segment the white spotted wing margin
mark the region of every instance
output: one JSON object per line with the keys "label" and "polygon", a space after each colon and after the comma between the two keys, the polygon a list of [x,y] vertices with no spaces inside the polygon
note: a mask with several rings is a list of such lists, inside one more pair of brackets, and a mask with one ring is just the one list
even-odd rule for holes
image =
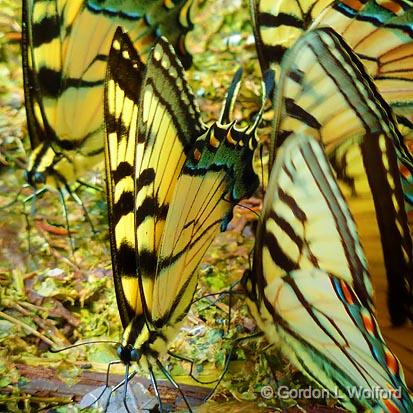
{"label": "white spotted wing margin", "polygon": [[[292,135],[281,145],[276,158],[265,197],[262,218],[257,231],[253,267],[244,277],[243,282],[249,296],[249,306],[259,325],[271,342],[279,347],[283,353],[293,364],[318,385],[330,391],[331,398],[338,397],[342,406],[353,412],[365,410],[409,413],[413,407],[404,379],[402,369],[397,359],[384,342],[375,318],[371,300],[372,291],[363,251],[358,239],[355,223],[335,179],[334,174],[320,142],[304,135]],[[387,390],[388,398],[381,395],[370,397],[351,397],[350,389],[364,389],[368,392],[376,388]],[[400,388],[400,399],[397,392]]]}

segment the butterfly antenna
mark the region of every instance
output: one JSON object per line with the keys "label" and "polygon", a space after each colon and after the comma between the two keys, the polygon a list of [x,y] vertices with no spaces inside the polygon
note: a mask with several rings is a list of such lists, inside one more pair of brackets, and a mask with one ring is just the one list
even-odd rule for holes
{"label": "butterfly antenna", "polygon": [[51,348],[49,351],[52,353],[57,353],[85,345],[97,344],[106,343],[120,345],[120,343],[112,340],[93,340],[89,341],[86,341],[78,343],[73,344],[62,348],[55,349]]}
{"label": "butterfly antenna", "polygon": [[188,413],[192,413],[192,409],[185,395],[180,387],[176,382],[171,375],[165,368],[159,360],[157,358],[156,362],[158,367],[173,386],[181,395],[188,409]]}

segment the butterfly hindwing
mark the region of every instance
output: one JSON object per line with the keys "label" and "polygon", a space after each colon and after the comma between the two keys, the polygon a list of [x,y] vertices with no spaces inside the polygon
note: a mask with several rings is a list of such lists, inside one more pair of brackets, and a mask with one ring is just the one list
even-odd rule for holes
{"label": "butterfly hindwing", "polygon": [[335,0],[293,0],[289,1],[269,0],[250,0],[250,4],[255,38],[258,56],[263,73],[271,67],[277,71],[285,52],[293,45],[298,37],[308,28],[311,23],[322,11],[327,6]]}
{"label": "butterfly hindwing", "polygon": [[413,80],[412,76],[413,68],[411,57],[413,53],[413,1],[392,1],[382,2],[375,0],[371,0],[364,2],[336,1],[320,15],[311,27],[331,26],[346,42],[360,58],[366,70],[373,79],[379,91],[397,114],[411,119],[413,112]]}
{"label": "butterfly hindwing", "polygon": [[[279,148],[264,201],[262,220],[258,228],[252,273],[244,280],[253,302],[248,303],[258,323],[272,343],[277,344],[294,365],[320,386],[329,390],[331,398],[338,398],[343,406],[351,411],[385,408],[389,411],[408,412],[413,406],[403,378],[400,364],[383,340],[370,303],[372,291],[367,270],[367,264],[350,211],[336,182],[334,172],[320,143],[310,136],[293,133]],[[375,389],[376,387],[389,392],[386,396],[355,397],[348,393],[352,389]]]}

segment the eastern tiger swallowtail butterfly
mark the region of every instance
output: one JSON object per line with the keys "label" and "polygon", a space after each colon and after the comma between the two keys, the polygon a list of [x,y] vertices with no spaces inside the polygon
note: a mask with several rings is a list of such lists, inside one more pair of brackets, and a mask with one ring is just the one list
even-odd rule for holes
{"label": "eastern tiger swallowtail butterfly", "polygon": [[124,332],[121,346],[118,351],[121,361],[127,366],[136,361],[153,376],[152,367],[155,363],[165,372],[158,359],[175,335],[191,303],[197,283],[196,269],[203,255],[220,228],[225,229],[231,215],[234,203],[253,192],[259,184],[252,167],[252,156],[257,143],[255,133],[259,117],[253,125],[245,128],[237,128],[234,122],[226,123],[240,80],[240,73],[235,77],[229,92],[219,121],[208,127],[203,124],[192,94],[183,76],[183,70],[169,44],[163,38],[156,43],[145,68],[127,35],[117,29],[109,56],[105,93],[106,157],[107,187],[112,261],[117,301]]}
{"label": "eastern tiger swallowtail butterfly", "polygon": [[[411,62],[413,53],[413,3],[409,1],[387,1],[367,0],[361,1],[335,0],[294,0],[290,1],[268,0],[251,0],[251,7],[258,54],[261,66],[264,71],[271,66],[279,73],[279,66],[285,53],[305,30],[311,28],[329,26],[339,33],[361,60],[367,71],[373,79],[378,90],[390,105],[397,116],[401,132],[407,143],[413,139],[413,66]],[[404,187],[406,200],[410,209],[413,204],[413,195],[411,188],[413,165],[413,156],[402,139],[398,138],[394,142],[404,179],[402,182]]]}
{"label": "eastern tiger swallowtail butterfly", "polygon": [[26,173],[28,182],[33,185],[46,183],[58,188],[67,187],[103,159],[104,143],[103,108],[103,90],[107,56],[116,27],[121,26],[127,30],[141,56],[145,58],[155,39],[161,35],[165,35],[175,47],[186,68],[191,64],[191,57],[185,49],[185,35],[192,27],[190,16],[191,0],[168,1],[164,0],[147,1],[75,0],[66,0],[59,2],[55,0],[23,0],[23,70],[28,128],[32,149]]}
{"label": "eastern tiger swallowtail butterfly", "polygon": [[[401,323],[411,314],[412,243],[405,213],[400,180],[392,136],[398,133],[390,109],[378,93],[360,62],[340,36],[329,28],[308,31],[285,55],[281,63],[280,81],[276,91],[275,134],[278,140],[272,172],[264,202],[262,221],[257,231],[253,268],[247,289],[256,303],[251,305],[253,314],[272,342],[277,343],[294,364],[319,384],[333,392],[340,388],[343,405],[355,411],[363,405],[372,408],[388,405],[385,411],[409,412],[412,408],[398,361],[386,347],[373,315],[372,292],[367,267],[375,285],[382,286],[378,293],[379,316],[383,316],[383,284],[387,273],[389,310],[394,323]],[[346,389],[357,386],[365,388],[403,389],[402,400],[355,400],[345,395]],[[411,351],[406,361],[411,369]],[[327,156],[314,140],[321,142]]]}
{"label": "eastern tiger swallowtail butterfly", "polygon": [[[336,398],[349,411],[412,412],[413,406],[404,379],[400,363],[383,340],[371,304],[372,289],[367,270],[367,264],[358,237],[356,227],[320,142],[308,135],[298,133],[289,136],[279,149],[271,174],[262,212],[262,220],[258,227],[252,272],[245,274],[243,282],[249,294],[249,306],[261,329],[265,332],[271,343],[275,344],[292,363],[319,386],[328,389],[331,398]],[[366,396],[352,396],[350,392],[364,389]]]}

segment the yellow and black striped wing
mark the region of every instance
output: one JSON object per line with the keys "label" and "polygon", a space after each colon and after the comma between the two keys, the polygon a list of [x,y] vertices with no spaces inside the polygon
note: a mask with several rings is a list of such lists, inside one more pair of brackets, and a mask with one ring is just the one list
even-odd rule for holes
{"label": "yellow and black striped wing", "polygon": [[[329,390],[331,398],[336,397],[345,408],[351,411],[364,411],[409,412],[413,407],[399,362],[383,340],[370,303],[371,289],[365,258],[357,234],[356,226],[349,209],[336,181],[334,172],[320,142],[308,135],[297,133],[287,138],[278,151],[264,202],[262,218],[258,228],[252,272],[246,275],[244,281],[250,297],[249,305],[259,325],[271,342],[277,345],[295,366],[320,386]],[[376,387],[388,392],[387,396],[352,396],[348,392],[355,389],[375,389]]]}
{"label": "yellow and black striped wing", "polygon": [[294,132],[314,137],[323,143],[336,171],[339,182],[357,224],[360,237],[366,253],[374,283],[377,287],[378,306],[384,317],[384,293],[387,288],[390,315],[394,324],[401,324],[411,314],[412,256],[412,243],[405,210],[399,172],[393,143],[401,139],[391,111],[364,70],[363,66],[338,34],[328,28],[311,31],[297,41],[296,45],[287,53],[282,63],[282,74],[276,97],[276,128],[274,133],[277,145]]}
{"label": "yellow and black striped wing", "polygon": [[[183,70],[171,46],[163,40],[159,41],[151,54],[147,66],[142,63],[128,36],[117,29],[109,56],[105,102],[105,118],[107,139],[106,152],[106,165],[108,188],[111,243],[116,293],[123,326],[126,327],[135,316],[143,313],[145,302],[148,308],[152,308],[152,294],[156,264],[166,218],[177,180],[188,153],[194,142],[206,129],[200,120],[197,107],[183,76]],[[140,298],[143,291],[144,299]]]}
{"label": "yellow and black striped wing", "polygon": [[102,102],[108,51],[117,26],[122,26],[129,34],[142,59],[145,59],[155,39],[161,35],[167,36],[176,47],[186,66],[190,66],[191,58],[185,48],[185,35],[192,27],[190,16],[191,0],[173,2],[160,0],[149,2],[74,0],[59,2],[55,0],[23,0],[23,63],[28,127],[33,151],[29,160],[28,179],[31,184],[46,183],[54,185],[71,183],[103,159],[104,134]]}
{"label": "yellow and black striped wing", "polygon": [[294,45],[298,38],[304,34],[305,30],[318,27],[331,27],[340,35],[360,59],[369,75],[373,78],[378,91],[396,114],[401,133],[395,143],[400,168],[403,173],[403,184],[406,200],[409,206],[413,203],[411,189],[413,169],[413,157],[409,147],[413,139],[413,3],[409,1],[389,1],[365,0],[361,1],[343,0],[330,0],[292,1],[274,0],[266,1],[252,0],[251,4],[257,50],[261,66],[264,72],[268,67],[273,67],[279,74],[281,60],[287,50]]}
{"label": "yellow and black striped wing", "polygon": [[334,2],[314,23],[312,27],[330,26],[343,37],[346,42],[360,58],[368,73],[374,80],[378,90],[385,100],[389,103],[396,114],[407,118],[411,123],[413,116],[413,2],[407,0],[382,2],[377,0],[359,1],[342,0]]}
{"label": "yellow and black striped wing", "polygon": [[279,73],[279,66],[286,51],[293,46],[295,42],[327,6],[331,4],[334,0],[250,0],[250,6],[257,51],[262,71],[264,72],[271,67]]}
{"label": "yellow and black striped wing", "polygon": [[189,158],[186,162],[177,183],[173,199],[168,214],[158,259],[154,296],[153,318],[155,322],[169,317],[172,323],[180,320],[184,311],[190,305],[197,279],[194,275],[202,257],[219,231],[225,229],[232,216],[232,208],[240,199],[252,195],[258,186],[258,179],[252,167],[252,158],[257,142],[255,137],[257,122],[250,127],[239,129],[233,123],[225,125],[216,122],[206,133],[198,139]]}
{"label": "yellow and black striped wing", "polygon": [[343,0],[251,0],[252,15],[257,49],[261,66],[264,71],[270,67],[278,68],[284,54],[308,28],[330,27],[340,34],[362,61],[367,71],[373,78],[379,91],[397,114],[407,117],[412,122],[413,76],[413,2],[408,0],[390,1],[365,0],[361,1]]}

